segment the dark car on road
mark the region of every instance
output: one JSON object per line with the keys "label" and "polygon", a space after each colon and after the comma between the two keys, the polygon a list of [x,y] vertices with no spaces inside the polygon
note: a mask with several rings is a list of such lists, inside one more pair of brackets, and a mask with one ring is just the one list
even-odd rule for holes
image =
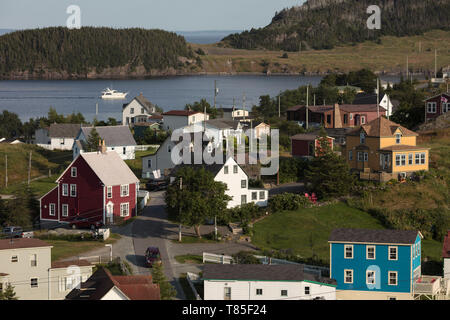
{"label": "dark car on road", "polygon": [[165,180],[154,180],[146,183],[146,189],[149,191],[158,191],[165,190],[167,187],[169,183]]}
{"label": "dark car on road", "polygon": [[145,253],[145,262],[147,267],[151,267],[155,264],[162,264],[160,252],[158,248],[156,247],[148,247]]}
{"label": "dark car on road", "polygon": [[103,222],[97,218],[88,217],[84,217],[78,216],[71,220],[69,224],[70,228],[74,229],[79,228],[84,228],[97,229],[103,226]]}
{"label": "dark car on road", "polygon": [[5,227],[3,230],[3,235],[7,237],[20,238],[22,237],[23,231],[22,227],[16,226],[12,226],[8,227]]}

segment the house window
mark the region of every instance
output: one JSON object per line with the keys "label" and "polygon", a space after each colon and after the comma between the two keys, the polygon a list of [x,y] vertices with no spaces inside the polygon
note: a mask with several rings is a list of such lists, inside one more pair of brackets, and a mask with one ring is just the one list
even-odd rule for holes
{"label": "house window", "polygon": [[147,167],[150,168],[152,167],[152,161],[153,160],[149,159],[147,161]]}
{"label": "house window", "polygon": [[61,138],[60,141],[60,145],[64,145],[65,143],[65,138]]}
{"label": "house window", "polygon": [[126,147],[123,147],[123,155],[126,155]]}
{"label": "house window", "polygon": [[76,197],[77,195],[77,188],[76,184],[71,184],[70,187],[70,196],[72,197]]}
{"label": "house window", "polygon": [[124,197],[129,196],[129,185],[121,185],[120,189],[121,193],[121,197]]}
{"label": "house window", "polygon": [[415,164],[425,164],[426,162],[426,154],[424,153],[416,153],[415,156]]}
{"label": "house window", "polygon": [[358,161],[361,162],[367,162],[368,160],[368,153],[366,152],[358,152]]}
{"label": "house window", "polygon": [[18,262],[18,257],[19,256],[15,255],[11,257],[11,262],[13,263]]}
{"label": "house window", "polygon": [[428,102],[427,105],[427,113],[436,113],[437,107],[436,108],[437,104],[436,102]]}
{"label": "house window", "polygon": [[354,114],[350,113],[350,120],[353,120],[353,115]]}
{"label": "house window", "polygon": [[398,260],[398,249],[395,245],[395,247],[390,246],[389,249],[389,260]]}
{"label": "house window", "polygon": [[224,287],[224,300],[231,300],[231,287]]}
{"label": "house window", "polygon": [[310,295],[310,293],[311,289],[310,291],[310,286],[305,286],[304,291],[305,295]]}
{"label": "house window", "polygon": [[252,192],[252,200],[257,200],[257,192]]}
{"label": "house window", "polygon": [[352,161],[353,159],[353,151],[349,151],[349,160]]}
{"label": "house window", "polygon": [[361,124],[365,124],[366,123],[366,119],[365,116],[361,116]]}
{"label": "house window", "polygon": [[366,249],[366,258],[370,260],[372,260],[376,259],[375,252],[375,246],[367,246]]}
{"label": "house window", "polygon": [[408,154],[408,163],[409,165],[413,165],[413,154]]}
{"label": "house window", "polygon": [[401,142],[401,133],[400,135],[399,133],[395,135],[396,143],[396,144],[400,144]]}
{"label": "house window", "polygon": [[63,184],[62,187],[62,196],[68,196],[68,184]]}
{"label": "house window", "polygon": [[37,265],[37,254],[31,254],[30,257],[30,263],[31,267],[36,267]]}
{"label": "house window", "polygon": [[442,107],[443,113],[445,113],[449,111],[450,111],[450,103],[442,103]]}
{"label": "house window", "polygon": [[351,284],[353,283],[353,270],[349,270],[347,269],[345,270],[344,271],[344,283]]}
{"label": "house window", "polygon": [[247,196],[245,195],[241,195],[241,204],[246,204],[247,202]]}
{"label": "house window", "polygon": [[281,290],[281,296],[286,297],[288,296],[288,290]]}
{"label": "house window", "polygon": [[397,285],[398,283],[398,272],[394,271],[389,271],[388,273],[389,283],[387,284],[392,285]]}
{"label": "house window", "polygon": [[51,216],[55,216],[55,205],[56,204],[52,203],[50,204],[49,205],[49,215]]}
{"label": "house window", "polygon": [[246,188],[247,186],[247,180],[241,180],[241,188]]}
{"label": "house window", "polygon": [[171,147],[172,146],[168,145],[167,150],[170,154],[171,151]]}
{"label": "house window", "polygon": [[344,254],[345,259],[353,259],[353,245],[345,245],[344,248],[345,253]]}
{"label": "house window", "polygon": [[327,123],[330,124],[331,124],[331,115],[327,115]]}
{"label": "house window", "polygon": [[141,114],[144,114],[145,113],[144,108],[141,108]]}
{"label": "house window", "polygon": [[262,295],[263,293],[263,289],[256,289],[256,295]]}
{"label": "house window", "polygon": [[68,217],[68,215],[69,209],[68,204],[63,204],[62,207],[62,216],[64,217]]}
{"label": "house window", "polygon": [[344,114],[343,119],[344,124],[347,124],[348,122],[348,115],[346,114]]}
{"label": "house window", "polygon": [[368,270],[366,273],[366,284],[371,285],[375,284],[375,271],[371,270]]}
{"label": "house window", "polygon": [[261,200],[265,200],[265,191],[260,191],[259,194],[259,199]]}
{"label": "house window", "polygon": [[38,288],[38,278],[31,278],[30,282],[31,288]]}
{"label": "house window", "polygon": [[110,198],[108,199],[112,198],[112,191],[113,193],[112,188],[112,186],[108,186],[107,189],[107,198]]}
{"label": "house window", "polygon": [[76,167],[72,167],[71,170],[71,177],[77,177],[77,168]]}
{"label": "house window", "polygon": [[365,144],[366,137],[363,131],[362,133],[361,131],[360,136],[360,144]]}
{"label": "house window", "polygon": [[224,166],[224,174],[228,174],[229,173],[228,168],[228,166]]}
{"label": "house window", "polygon": [[134,108],[130,108],[130,114],[134,114]]}
{"label": "house window", "polygon": [[233,173],[236,174],[238,173],[238,167],[239,166],[235,165],[233,167]]}
{"label": "house window", "polygon": [[396,155],[396,166],[405,166],[406,164],[406,155],[404,154],[400,154],[402,155]]}
{"label": "house window", "polygon": [[120,206],[120,213],[121,217],[125,217],[129,216],[129,203],[121,203]]}

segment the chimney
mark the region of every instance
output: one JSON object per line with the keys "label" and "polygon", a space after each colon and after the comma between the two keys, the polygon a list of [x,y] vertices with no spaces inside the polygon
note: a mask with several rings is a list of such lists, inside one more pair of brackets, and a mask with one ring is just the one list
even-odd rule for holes
{"label": "chimney", "polygon": [[101,152],[102,154],[106,154],[107,150],[105,143],[105,139],[104,141],[103,139],[101,147]]}
{"label": "chimney", "polygon": [[334,128],[342,128],[342,121],[341,117],[340,108],[338,103],[335,103],[334,106],[334,113],[333,111],[334,117]]}

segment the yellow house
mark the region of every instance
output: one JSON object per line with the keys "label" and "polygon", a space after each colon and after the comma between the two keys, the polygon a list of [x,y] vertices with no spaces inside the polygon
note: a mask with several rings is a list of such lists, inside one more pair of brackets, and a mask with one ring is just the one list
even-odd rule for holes
{"label": "yellow house", "polygon": [[416,146],[416,138],[418,134],[389,120],[384,117],[380,117],[358,128],[353,130],[347,134],[346,145],[344,154],[352,170],[360,171],[360,178],[364,179],[384,181],[405,177],[411,175],[414,171],[428,170],[429,166],[429,149]]}

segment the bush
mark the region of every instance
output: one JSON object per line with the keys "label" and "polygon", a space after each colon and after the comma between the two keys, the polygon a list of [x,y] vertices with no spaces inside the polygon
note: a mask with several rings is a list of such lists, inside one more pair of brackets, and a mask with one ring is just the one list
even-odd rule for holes
{"label": "bush", "polygon": [[241,251],[233,255],[233,259],[239,264],[261,264],[261,262],[258,258],[254,257],[253,253],[251,252],[245,251]]}
{"label": "bush", "polygon": [[244,225],[248,224],[251,221],[263,215],[265,211],[253,203],[248,203],[237,207],[227,209],[220,219],[220,223],[227,224],[231,222],[238,222]]}
{"label": "bush", "polygon": [[276,195],[269,200],[269,204],[270,210],[274,213],[287,210],[288,211],[292,211],[297,210],[301,208],[306,208],[311,206],[312,204],[308,198],[303,195],[299,194],[287,193]]}

